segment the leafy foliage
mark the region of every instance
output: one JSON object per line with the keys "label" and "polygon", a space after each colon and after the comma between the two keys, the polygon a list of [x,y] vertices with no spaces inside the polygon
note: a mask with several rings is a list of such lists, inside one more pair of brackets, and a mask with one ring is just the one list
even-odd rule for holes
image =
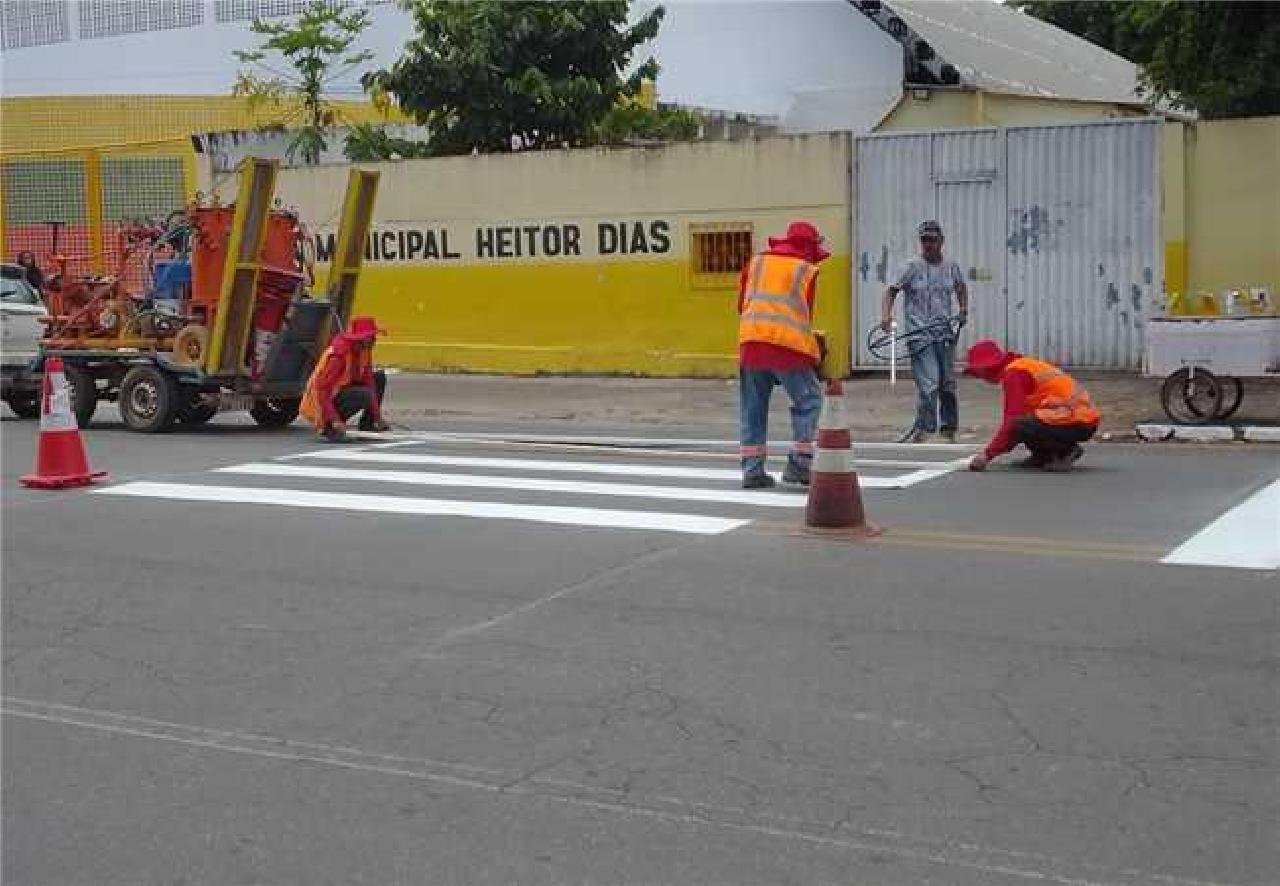
{"label": "leafy foliage", "polygon": [[[267,103],[278,105],[291,98],[297,101],[306,120],[289,146],[289,156],[300,155],[305,163],[315,164],[326,147],[324,130],[335,122],[335,112],[323,93],[328,83],[372,59],[372,52],[352,52],[352,46],[369,23],[367,10],[349,10],[337,2],[316,0],[295,19],[279,21],[254,20],[250,29],[266,39],[257,50],[236,52],[235,56],[242,63],[264,67],[272,76],[241,70],[233,87],[233,95],[247,97],[252,108]],[[271,54],[279,54],[293,69],[293,75],[281,74],[262,64]]]}
{"label": "leafy foliage", "polygon": [[1142,66],[1145,85],[1153,97],[1197,110],[1208,119],[1280,113],[1280,4],[1248,2],[1185,2],[1172,0],[1113,2],[1090,0],[1008,0],[1022,10],[1106,48]]}
{"label": "leafy foliage", "polygon": [[430,146],[424,143],[391,136],[384,127],[364,123],[353,126],[349,131],[345,141],[344,152],[348,159],[355,161],[373,161],[393,159],[411,159],[431,156]]}
{"label": "leafy foliage", "polygon": [[635,51],[656,36],[664,13],[661,6],[629,25],[627,0],[564,0],[560,2],[531,2],[527,0],[400,0],[413,15],[417,34],[392,68],[365,75],[365,88],[382,90],[429,129],[431,149],[441,155],[616,143],[642,132],[658,137],[688,136],[688,115],[644,109],[633,102],[646,81],[655,78],[659,69],[652,58],[632,68]]}

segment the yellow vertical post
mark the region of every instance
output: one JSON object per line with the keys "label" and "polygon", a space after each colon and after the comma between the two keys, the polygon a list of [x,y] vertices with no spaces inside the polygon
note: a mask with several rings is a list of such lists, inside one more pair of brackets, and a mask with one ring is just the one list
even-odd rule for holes
{"label": "yellow vertical post", "polygon": [[96,151],[89,151],[83,154],[86,209],[87,220],[89,229],[89,246],[92,271],[96,274],[106,274],[104,231],[104,201],[100,154]]}
{"label": "yellow vertical post", "polygon": [[205,373],[211,375],[240,375],[245,367],[245,355],[249,340],[256,294],[278,166],[275,161],[248,158],[241,166],[239,190],[228,240],[219,300],[205,360]]}
{"label": "yellow vertical post", "polygon": [[375,171],[354,169],[350,172],[328,278],[327,297],[340,321],[345,324],[349,321],[362,265],[365,243],[371,226],[375,198],[380,174]]}
{"label": "yellow vertical post", "polygon": [[0,159],[0,258],[6,257],[8,254],[5,249],[6,225],[6,220],[5,205],[7,196],[7,192],[4,183],[4,174],[5,162]]}

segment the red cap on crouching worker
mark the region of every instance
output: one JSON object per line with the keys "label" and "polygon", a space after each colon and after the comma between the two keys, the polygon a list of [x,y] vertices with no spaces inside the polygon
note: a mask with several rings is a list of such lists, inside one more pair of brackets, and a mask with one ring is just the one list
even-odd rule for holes
{"label": "red cap on crouching worker", "polygon": [[997,342],[989,339],[977,341],[969,350],[967,356],[965,374],[980,377],[985,377],[1000,369],[1009,358],[1009,354],[1004,351]]}
{"label": "red cap on crouching worker", "polygon": [[362,342],[373,342],[378,335],[386,335],[386,330],[378,327],[375,318],[368,316],[359,316],[353,318],[345,334],[350,339]]}
{"label": "red cap on crouching worker", "polygon": [[768,241],[771,250],[785,244],[800,254],[804,255],[809,262],[816,264],[830,257],[831,253],[823,247],[824,239],[817,228],[810,222],[801,220],[791,222],[788,227],[785,236],[781,238],[770,237]]}

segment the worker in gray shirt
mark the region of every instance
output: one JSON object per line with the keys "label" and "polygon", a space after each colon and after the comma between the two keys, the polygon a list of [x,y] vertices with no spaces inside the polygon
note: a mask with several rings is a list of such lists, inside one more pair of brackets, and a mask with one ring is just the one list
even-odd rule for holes
{"label": "worker in gray shirt", "polygon": [[894,302],[899,291],[905,293],[904,304],[907,346],[911,356],[912,370],[919,396],[916,418],[911,428],[898,442],[923,443],[931,433],[939,432],[949,442],[955,442],[959,421],[954,362],[957,333],[949,321],[957,304],[960,326],[967,322],[968,294],[962,271],[956,262],[944,259],[942,252],[944,237],[938,221],[928,220],[919,225],[920,256],[909,259],[884,294],[881,326],[887,333],[892,325]]}

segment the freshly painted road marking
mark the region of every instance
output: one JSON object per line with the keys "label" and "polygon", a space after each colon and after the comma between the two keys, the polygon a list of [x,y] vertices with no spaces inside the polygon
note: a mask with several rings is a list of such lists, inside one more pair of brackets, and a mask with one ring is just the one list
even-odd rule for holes
{"label": "freshly painted road marking", "polygon": [[746,525],[749,521],[687,514],[436,499],[320,492],[279,488],[247,488],[142,481],[97,490],[95,494],[195,502],[249,504],[406,515],[468,517],[605,528],[638,529],[708,535],[720,534]]}
{"label": "freshly painted road marking", "polygon": [[[741,471],[737,469],[604,462],[501,458],[360,450],[320,450],[283,457],[287,460],[308,459],[398,465],[422,465],[479,468],[510,471],[591,474],[618,476],[664,478],[674,480],[717,480],[737,483],[741,481]],[[896,477],[860,476],[860,486],[865,489],[903,489],[952,472],[965,462],[958,460]]]}
{"label": "freshly painted road marking", "polygon": [[1280,480],[1276,480],[1239,505],[1228,511],[1161,560],[1164,564],[1257,569],[1280,569]]}
{"label": "freshly painted road marking", "polygon": [[669,486],[559,480],[525,477],[386,470],[373,470],[264,463],[249,463],[217,469],[217,473],[352,481],[461,488],[500,489],[520,491],[649,498],[657,499],[742,504],[764,507],[803,508],[807,498],[801,493],[776,493],[731,489],[726,490]]}

